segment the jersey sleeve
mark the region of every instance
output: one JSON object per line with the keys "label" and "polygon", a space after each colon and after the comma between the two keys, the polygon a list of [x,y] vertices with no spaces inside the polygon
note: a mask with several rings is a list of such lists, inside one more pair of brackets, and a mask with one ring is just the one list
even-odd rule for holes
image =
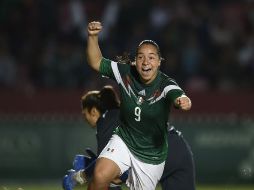
{"label": "jersey sleeve", "polygon": [[130,69],[130,65],[126,64],[120,64],[116,62],[112,61],[108,59],[103,58],[100,64],[99,72],[102,76],[110,78],[114,80],[119,84],[123,83],[122,79],[122,75],[123,76],[129,73]]}
{"label": "jersey sleeve", "polygon": [[176,98],[177,98],[185,94],[184,92],[173,79],[168,79],[167,82],[167,84],[165,88],[166,94],[167,99],[168,99],[172,102],[174,102]]}
{"label": "jersey sleeve", "polygon": [[107,77],[112,78],[114,77],[113,70],[111,64],[112,61],[108,59],[102,58],[99,69],[99,73],[104,76]]}

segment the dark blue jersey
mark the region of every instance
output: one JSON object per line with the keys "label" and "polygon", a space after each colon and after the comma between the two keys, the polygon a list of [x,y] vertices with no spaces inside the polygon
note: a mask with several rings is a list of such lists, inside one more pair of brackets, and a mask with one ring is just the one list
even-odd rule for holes
{"label": "dark blue jersey", "polygon": [[113,132],[115,129],[119,124],[119,113],[120,115],[119,109],[114,109],[112,110],[108,110],[104,113],[102,115],[98,120],[96,124],[97,126],[97,132],[96,136],[97,140],[97,154],[99,155],[103,149],[107,144],[113,133]]}

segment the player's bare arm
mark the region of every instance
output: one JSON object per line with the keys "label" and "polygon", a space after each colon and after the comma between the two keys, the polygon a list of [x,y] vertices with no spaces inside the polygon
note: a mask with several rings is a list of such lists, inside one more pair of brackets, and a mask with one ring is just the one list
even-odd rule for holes
{"label": "player's bare arm", "polygon": [[185,95],[183,95],[181,96],[177,98],[176,98],[175,102],[175,106],[185,111],[190,110],[192,105],[190,98]]}
{"label": "player's bare arm", "polygon": [[88,33],[87,46],[87,59],[88,63],[94,70],[99,71],[100,61],[101,63],[102,58],[102,54],[100,48],[99,49],[98,38],[99,33],[102,29],[102,26],[100,22],[99,22],[94,21],[89,23],[87,29]]}

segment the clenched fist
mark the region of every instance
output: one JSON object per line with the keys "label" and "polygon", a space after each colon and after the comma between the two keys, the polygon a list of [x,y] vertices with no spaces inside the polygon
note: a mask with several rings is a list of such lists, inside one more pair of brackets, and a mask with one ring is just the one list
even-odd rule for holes
{"label": "clenched fist", "polygon": [[97,34],[101,31],[102,27],[101,23],[96,21],[91,22],[89,23],[87,28],[88,34],[88,35],[92,36],[99,35]]}
{"label": "clenched fist", "polygon": [[187,110],[186,111],[190,109],[192,105],[191,101],[187,96],[183,95],[182,96],[177,98],[175,101],[175,106],[183,110]]}

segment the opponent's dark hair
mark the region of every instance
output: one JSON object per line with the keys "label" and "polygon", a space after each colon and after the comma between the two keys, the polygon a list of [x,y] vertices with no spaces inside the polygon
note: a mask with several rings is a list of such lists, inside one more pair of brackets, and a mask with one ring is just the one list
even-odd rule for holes
{"label": "opponent's dark hair", "polygon": [[162,59],[161,54],[161,53],[160,49],[158,45],[155,41],[151,40],[144,40],[140,42],[136,50],[136,56],[137,56],[139,48],[143,45],[145,44],[149,44],[154,46],[157,50],[158,55],[160,59]]}
{"label": "opponent's dark hair", "polygon": [[81,99],[81,102],[82,110],[86,108],[90,112],[93,107],[94,107],[99,110],[100,113],[104,113],[107,109],[108,110],[119,108],[120,102],[116,93],[113,87],[109,85],[106,86],[105,86],[99,91],[90,91],[83,95]]}

